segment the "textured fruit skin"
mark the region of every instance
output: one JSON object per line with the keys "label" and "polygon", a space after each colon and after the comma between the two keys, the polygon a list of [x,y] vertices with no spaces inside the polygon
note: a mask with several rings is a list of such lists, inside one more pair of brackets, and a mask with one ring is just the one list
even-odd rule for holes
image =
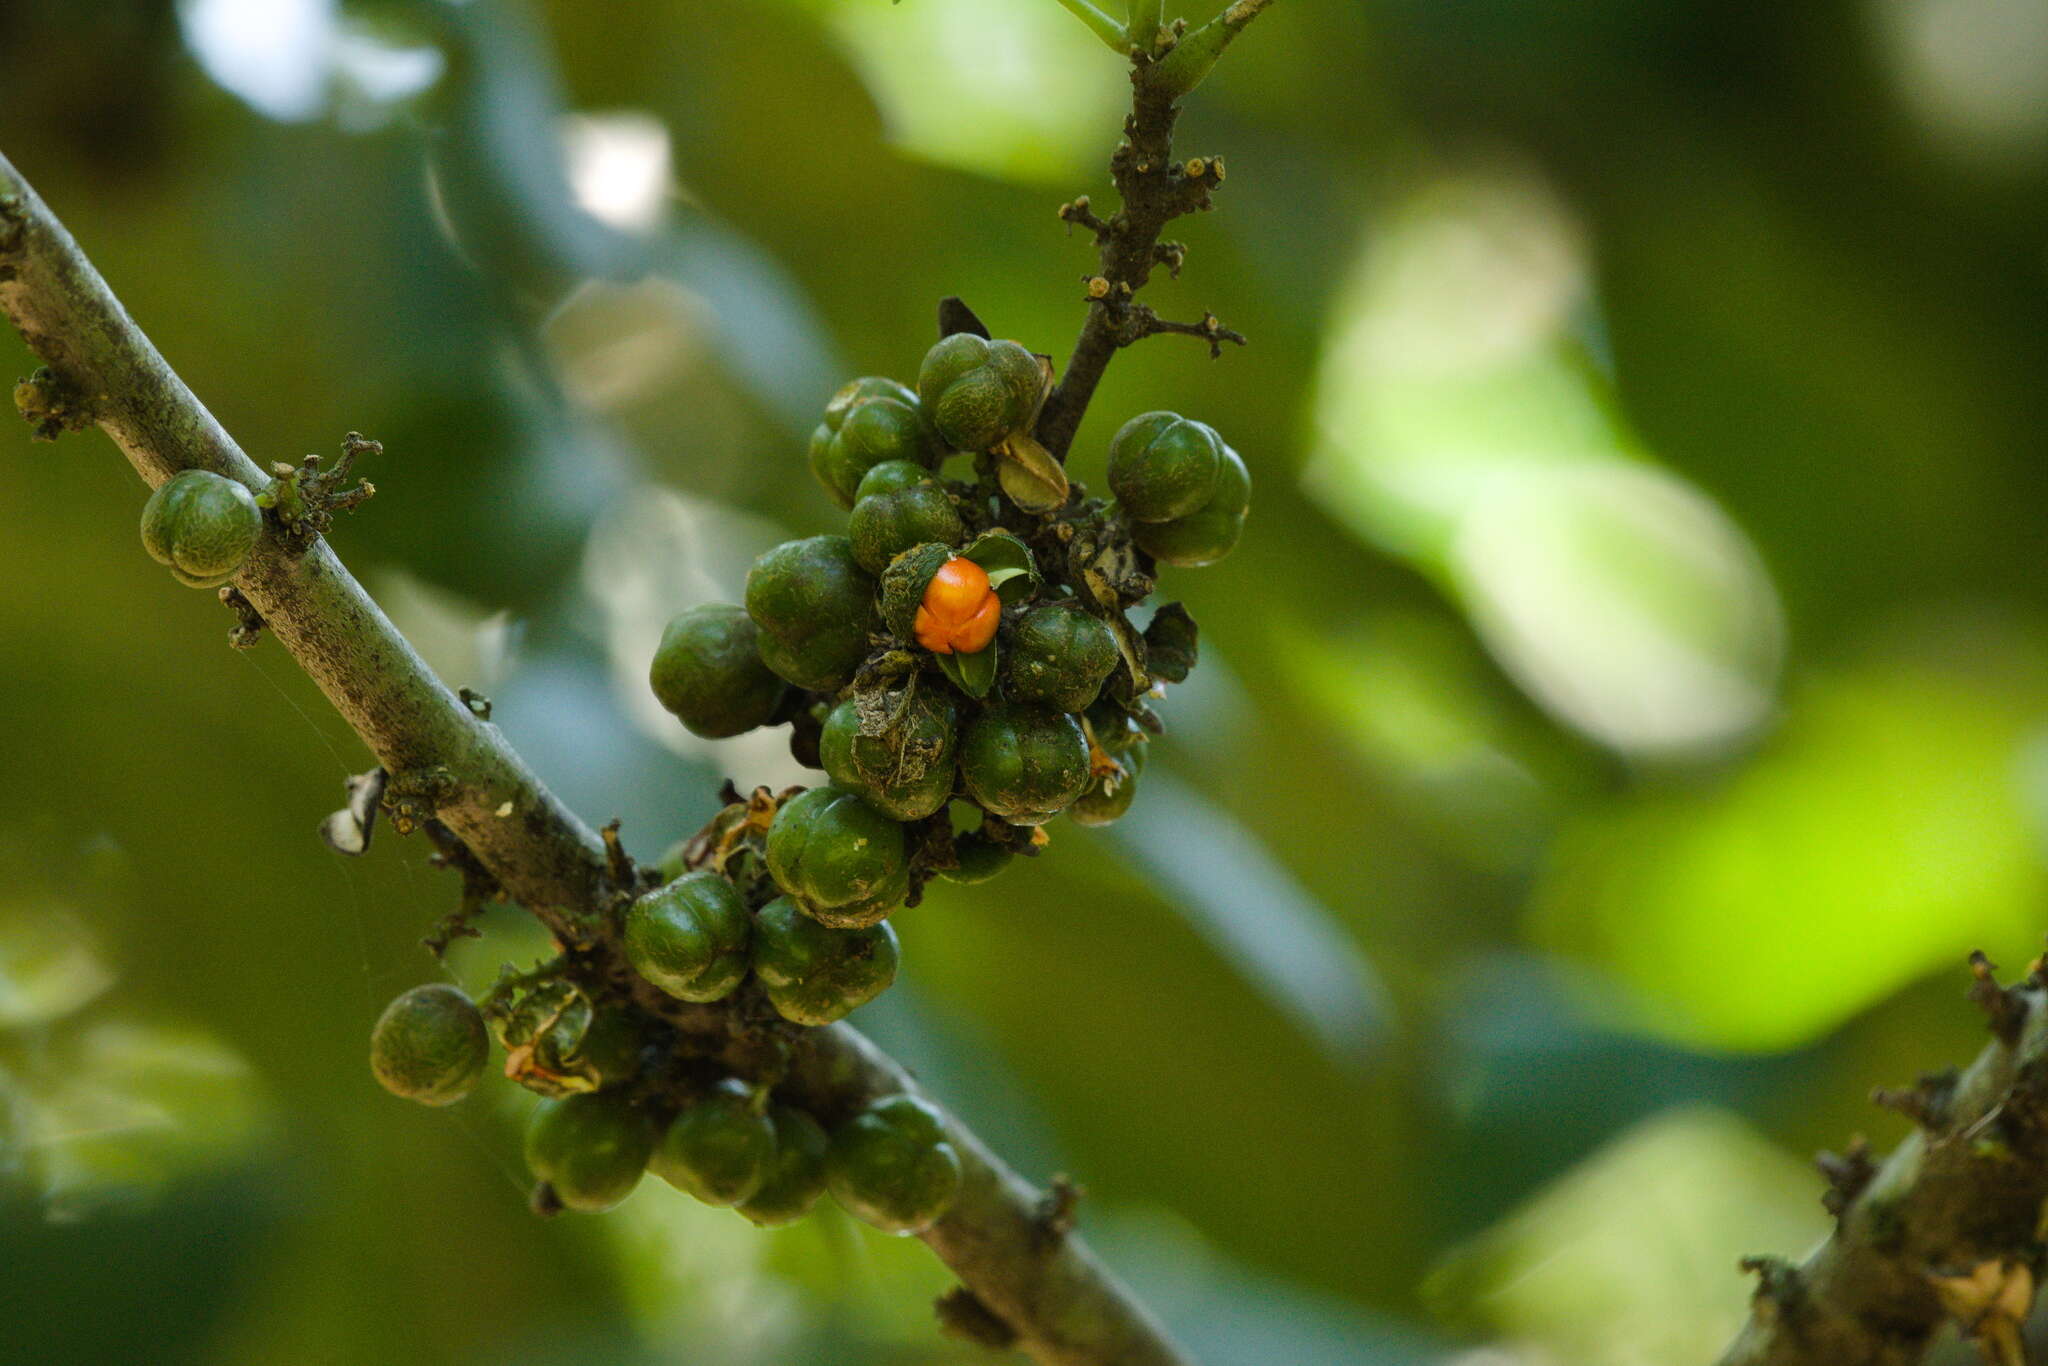
{"label": "textured fruit skin", "polygon": [[762,661],[757,647],[758,629],[744,608],[728,604],[703,604],[680,613],[666,626],[650,668],[649,683],[658,701],[693,733],[712,740],[739,735],[766,723],[776,713],[787,687]]}
{"label": "textured fruit skin", "polygon": [[889,735],[861,735],[859,699],[847,697],[830,712],[821,731],[819,750],[822,763],[835,784],[858,794],[871,806],[897,821],[920,820],[943,808],[954,792],[958,707],[939,687],[921,689],[912,699],[897,702],[901,712]]}
{"label": "textured fruit skin", "polygon": [[898,555],[881,575],[881,594],[882,614],[889,629],[900,641],[915,642],[917,633],[916,619],[931,581],[939,569],[955,557],[953,548],[937,543],[926,543],[912,548]]}
{"label": "textured fruit skin", "polygon": [[920,368],[917,391],[924,412],[944,440],[956,451],[987,451],[1030,422],[1043,384],[1043,371],[1035,357],[1015,341],[989,341],[969,333],[957,333],[940,341],[928,352]]}
{"label": "textured fruit skin", "polygon": [[1136,522],[1131,527],[1133,541],[1156,560],[1179,567],[1199,567],[1215,563],[1227,555],[1239,540],[1248,511],[1250,488],[1249,474],[1237,453],[1225,445],[1215,493],[1200,510],[1176,520],[1154,523]]}
{"label": "textured fruit skin", "polygon": [[452,985],[439,983],[416,986],[392,1000],[372,1029],[371,1066],[377,1081],[393,1094],[431,1106],[446,1106],[462,1100],[473,1090],[489,1057],[489,1039],[484,1020],[468,996]]}
{"label": "textured fruit skin", "polygon": [[1066,809],[1066,815],[1077,824],[1089,827],[1105,826],[1112,823],[1127,813],[1134,800],[1147,756],[1146,745],[1136,745],[1116,757],[1125,771],[1112,792],[1106,778],[1093,778],[1087,790]]}
{"label": "textured fruit skin", "polygon": [[978,832],[970,832],[955,838],[954,844],[959,867],[939,870],[939,876],[961,885],[977,885],[990,881],[1004,870],[1015,856],[1013,851]]}
{"label": "textured fruit skin", "polygon": [[869,652],[869,634],[877,624],[873,608],[876,581],[861,569],[846,537],[822,536],[783,543],[761,556],[750,570],[746,582],[746,610],[758,629],[757,648],[764,663],[776,674],[799,687],[815,691],[835,691],[845,684]]}
{"label": "textured fruit skin", "polygon": [[812,471],[833,501],[846,510],[854,506],[858,486],[865,473],[880,463],[899,460],[935,466],[940,453],[937,441],[913,391],[895,381],[871,376],[851,382],[836,393],[826,406],[824,417],[810,439],[808,458]]}
{"label": "textured fruit skin", "polygon": [[713,1087],[709,1094],[687,1105],[671,1123],[650,1160],[650,1169],[672,1186],[712,1206],[732,1206],[753,1197],[769,1174],[775,1154],[775,1129],[769,1117],[756,1108],[751,1088],[735,1078],[726,1078]]}
{"label": "textured fruit skin", "polygon": [[1190,515],[1205,506],[1216,492],[1223,463],[1224,443],[1211,427],[1168,412],[1150,412],[1131,419],[1112,437],[1107,475],[1110,488],[1133,521],[1162,522]]}
{"label": "textured fruit skin", "polygon": [[1033,607],[1020,616],[1004,647],[1003,665],[1007,671],[1006,695],[1016,700],[1041,702],[1065,712],[1082,712],[1097,699],[1102,686],[1121,658],[1116,638],[1107,625],[1072,602],[1050,602]]}
{"label": "textured fruit skin", "polygon": [[716,873],[700,869],[636,898],[624,917],[623,937],[626,956],[637,973],[667,994],[681,1000],[701,1003],[722,1000],[742,982],[749,969],[752,918],[733,883]]}
{"label": "textured fruit skin", "polygon": [[814,1026],[832,1023],[884,992],[895,978],[900,954],[895,933],[885,922],[863,929],[830,929],[804,914],[788,897],[774,899],[758,913],[753,954],[754,971],[772,1005],[786,1020]]}
{"label": "textured fruit skin", "polygon": [[253,495],[242,483],[204,470],[185,470],[154,490],[141,515],[141,540],[151,558],[170,568],[177,581],[195,588],[215,588],[225,583],[240,569],[261,534],[263,517]]}
{"label": "textured fruit skin", "polygon": [[787,802],[776,813],[766,839],[766,862],[776,885],[807,914],[823,924],[837,928],[863,927],[884,919],[903,900],[908,890],[907,852],[902,827],[846,789],[828,785],[806,791]]}
{"label": "textured fruit skin", "polygon": [[964,1172],[958,1152],[946,1136],[944,1120],[935,1107],[917,1097],[898,1095],[878,1101],[833,1132],[827,1167],[828,1186],[836,1200],[858,1219],[891,1233],[908,1234],[920,1232],[942,1217],[959,1194]]}
{"label": "textured fruit skin", "polygon": [[920,645],[936,654],[977,654],[993,640],[1001,619],[1002,604],[980,564],[958,556],[949,559],[930,577],[914,619],[914,636]]}
{"label": "textured fruit skin", "polygon": [[775,1134],[774,1151],[765,1180],[754,1195],[737,1206],[740,1214],[760,1227],[778,1227],[793,1223],[805,1216],[824,1192],[830,1139],[823,1129],[808,1113],[790,1106],[773,1105],[768,1112]]}
{"label": "textured fruit skin", "polygon": [[968,792],[986,809],[1011,824],[1035,825],[1044,824],[1081,794],[1091,782],[1086,738],[1074,716],[1039,706],[1008,702],[986,708],[964,728],[960,745],[961,773]]}
{"label": "textured fruit skin", "polygon": [[654,1149],[657,1133],[650,1117],[618,1091],[602,1091],[543,1101],[535,1110],[525,1138],[525,1158],[534,1177],[549,1184],[564,1207],[585,1212],[601,1212],[617,1205],[636,1188]]}
{"label": "textured fruit skin", "polygon": [[[964,535],[964,526],[952,502],[941,486],[916,466],[894,460],[875,467],[861,481],[848,532],[856,560],[870,573],[881,574],[897,554],[923,543],[957,544]],[[906,480],[901,471],[911,472],[921,477]]]}

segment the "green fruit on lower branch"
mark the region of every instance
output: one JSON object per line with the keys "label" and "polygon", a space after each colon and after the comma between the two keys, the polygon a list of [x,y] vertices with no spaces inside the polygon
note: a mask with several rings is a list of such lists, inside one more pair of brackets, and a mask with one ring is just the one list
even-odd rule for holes
{"label": "green fruit on lower branch", "polygon": [[920,368],[917,389],[922,409],[945,441],[958,451],[988,451],[1032,420],[1046,378],[1038,359],[1015,341],[989,341],[969,333],[957,333],[940,341],[928,352]]}
{"label": "green fruit on lower branch", "polygon": [[759,631],[757,645],[761,658],[774,673],[803,689],[834,692],[848,681],[869,652],[869,635],[876,625],[873,603],[877,583],[859,567],[846,537],[822,536],[783,543],[761,556],[747,574],[746,609]]}
{"label": "green fruit on lower branch", "polygon": [[1107,475],[1110,488],[1134,522],[1163,522],[1192,514],[1206,505],[1215,493],[1222,468],[1224,444],[1211,427],[1168,412],[1148,412],[1130,420],[1111,439]]}
{"label": "green fruit on lower branch", "polygon": [[776,885],[806,913],[825,925],[841,928],[867,926],[884,919],[903,900],[908,890],[907,848],[902,826],[846,789],[828,785],[805,792],[783,804],[774,817],[766,839],[766,862]]}
{"label": "green fruit on lower branch", "polygon": [[1147,753],[1145,745],[1138,745],[1117,756],[1119,772],[1095,777],[1086,791],[1067,808],[1066,815],[1078,825],[1093,827],[1108,825],[1127,813],[1135,798]]}
{"label": "green fruit on lower branch", "polygon": [[391,1001],[375,1024],[371,1042],[371,1068],[378,1082],[395,1095],[432,1106],[446,1106],[462,1100],[473,1090],[488,1059],[489,1041],[482,1015],[466,994],[449,984],[428,984],[411,989]]}
{"label": "green fruit on lower branch", "polygon": [[1117,640],[1109,626],[1071,601],[1036,605],[1021,615],[1004,645],[1005,695],[1016,700],[1041,702],[1065,712],[1081,712],[1094,702],[1102,686],[1121,658]]}
{"label": "green fruit on lower branch", "polygon": [[942,452],[916,397],[907,387],[888,379],[864,378],[844,386],[827,405],[823,421],[812,433],[808,457],[812,472],[837,504],[850,509],[863,476],[876,465],[891,461],[907,461],[935,467]]}
{"label": "green fruit on lower branch", "polygon": [[954,848],[958,864],[955,868],[938,870],[939,875],[950,881],[964,885],[976,885],[990,881],[1004,870],[1015,856],[1012,850],[977,831],[955,837]]}
{"label": "green fruit on lower branch", "polygon": [[195,588],[215,588],[227,582],[241,568],[262,532],[262,516],[253,494],[238,481],[206,471],[186,469],[154,490],[141,515],[141,540],[151,558],[168,567],[179,582]]}
{"label": "green fruit on lower branch", "polygon": [[1132,541],[1158,561],[1179,567],[1199,567],[1214,563],[1229,553],[1240,537],[1248,510],[1250,486],[1248,473],[1240,457],[1226,446],[1215,492],[1201,509],[1185,517],[1163,522],[1134,522],[1131,527]]}
{"label": "green fruit on lower branch", "polygon": [[753,955],[754,971],[772,1005],[784,1018],[799,1024],[815,1026],[832,1023],[884,992],[894,980],[900,956],[895,932],[885,923],[859,929],[834,929],[821,925],[785,897],[772,900],[757,916]]}
{"label": "green fruit on lower branch", "polygon": [[772,1105],[768,1113],[774,1132],[774,1149],[764,1181],[754,1195],[737,1206],[740,1214],[760,1227],[778,1227],[792,1223],[805,1216],[824,1192],[830,1141],[824,1130],[808,1113],[790,1106]]}
{"label": "green fruit on lower branch", "polygon": [[649,681],[656,698],[694,734],[712,739],[736,736],[764,724],[777,712],[787,685],[764,664],[757,649],[758,629],[743,607],[726,604],[705,604],[689,609],[673,618],[665,629],[650,668]]}
{"label": "green fruit on lower branch", "polygon": [[828,716],[820,736],[820,760],[835,784],[854,792],[883,814],[901,822],[923,819],[941,809],[954,794],[957,706],[940,686],[927,686],[907,695],[904,691],[857,694],[838,703]]}
{"label": "green fruit on lower branch", "polygon": [[1011,824],[1042,825],[1082,793],[1091,779],[1087,744],[1078,721],[1072,715],[1029,704],[1005,703],[985,708],[963,731],[960,748],[961,774],[969,794],[988,811]]}
{"label": "green fruit on lower branch", "polygon": [[1112,699],[1104,697],[1086,711],[1084,720],[1097,748],[1112,756],[1121,755],[1146,740],[1146,732]]}
{"label": "green fruit on lower branch", "polygon": [[[966,530],[946,490],[917,467],[903,462],[890,462],[872,469],[862,481],[849,526],[849,536],[856,560],[871,573],[880,574],[899,553],[926,542],[957,546]],[[904,470],[920,477],[905,480]]]}
{"label": "green fruit on lower branch", "polygon": [[687,874],[635,900],[624,917],[623,939],[626,956],[637,973],[667,994],[681,1000],[703,1003],[721,1000],[738,986],[748,972],[752,918],[734,885],[718,873],[702,870]]}
{"label": "green fruit on lower branch", "polygon": [[922,1231],[943,1216],[957,1198],[964,1178],[960,1154],[948,1138],[943,1117],[935,1107],[916,1097],[898,1094],[875,1103],[833,1132],[828,1163],[828,1185],[837,1202],[859,1219],[888,1232],[906,1234]]}
{"label": "green fruit on lower branch", "polygon": [[715,1085],[707,1095],[686,1105],[670,1125],[650,1160],[650,1169],[671,1185],[713,1206],[733,1206],[754,1196],[770,1173],[775,1153],[775,1128],[746,1083],[730,1077]]}
{"label": "green fruit on lower branch", "polygon": [[637,1186],[655,1147],[656,1129],[650,1117],[619,1091],[602,1091],[540,1102],[530,1121],[525,1140],[525,1158],[534,1177],[550,1186],[561,1205],[574,1210],[598,1213],[618,1205]]}

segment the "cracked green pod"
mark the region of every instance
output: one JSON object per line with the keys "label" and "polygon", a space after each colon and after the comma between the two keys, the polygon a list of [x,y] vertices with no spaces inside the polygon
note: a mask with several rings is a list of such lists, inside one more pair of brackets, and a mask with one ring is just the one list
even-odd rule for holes
{"label": "cracked green pod", "polygon": [[895,930],[885,923],[850,929],[829,928],[802,911],[789,897],[778,897],[757,914],[753,954],[754,972],[772,1006],[787,1020],[812,1027],[832,1023],[884,992],[893,983],[900,960]]}
{"label": "cracked green pod", "polygon": [[1212,427],[1168,412],[1149,412],[1129,420],[1111,440],[1107,473],[1110,488],[1133,522],[1162,522],[1191,515],[1206,505],[1215,494],[1223,466],[1225,445]]}
{"label": "cracked green pod", "polygon": [[1004,646],[1005,695],[1014,700],[1042,702],[1064,712],[1080,713],[1096,700],[1102,686],[1122,658],[1117,639],[1106,624],[1070,600],[1033,606],[1018,618]]}
{"label": "cracked green pod", "polygon": [[910,1234],[924,1230],[943,1216],[957,1198],[963,1179],[963,1164],[948,1135],[942,1114],[927,1101],[908,1095],[896,1095],[877,1101],[833,1132],[827,1166],[829,1190],[846,1211],[870,1225],[891,1233]]}
{"label": "cracked green pod", "polygon": [[823,924],[837,928],[862,927],[883,920],[908,893],[908,858],[902,826],[845,788],[827,786],[808,790],[784,803],[774,817],[766,839],[766,861],[775,884],[807,914]]}
{"label": "cracked green pod", "polygon": [[771,1105],[769,1115],[775,1134],[774,1151],[765,1180],[754,1195],[737,1206],[740,1214],[759,1227],[779,1227],[793,1223],[805,1216],[824,1193],[830,1140],[822,1127],[808,1113],[793,1106]]}
{"label": "cracked green pod", "polygon": [[712,1206],[733,1206],[754,1197],[770,1174],[775,1156],[775,1128],[765,1111],[765,1104],[744,1081],[728,1077],[713,1086],[706,1095],[687,1104],[672,1121],[650,1159],[650,1169],[670,1185]]}
{"label": "cracked green pod", "polygon": [[881,614],[889,630],[903,642],[916,642],[916,615],[934,576],[956,553],[945,544],[927,543],[903,552],[892,561],[881,576]]}
{"label": "cracked green pod", "polygon": [[559,977],[494,990],[483,1005],[484,1018],[507,1055],[506,1077],[529,1089],[550,1098],[591,1092],[628,1079],[639,1069],[639,1032],[631,1013],[608,1005],[599,1007],[576,983]]}
{"label": "cracked green pod", "polygon": [[987,707],[964,728],[960,744],[960,767],[967,791],[985,810],[1014,825],[1040,825],[1050,820],[1084,791],[1091,779],[1087,740],[1073,715],[1035,705],[1007,702]]}
{"label": "cracked green pod", "polygon": [[1131,525],[1132,541],[1156,560],[1179,567],[1200,567],[1215,563],[1229,553],[1239,539],[1248,513],[1250,486],[1248,472],[1237,452],[1225,446],[1216,491],[1201,509],[1185,517],[1158,523],[1135,522]]}
{"label": "cracked green pod", "polygon": [[203,470],[184,470],[157,488],[146,502],[140,521],[141,540],[150,558],[168,567],[179,582],[194,588],[216,588],[226,583],[242,566],[262,533],[262,516],[253,494],[241,482]]}
{"label": "cracked green pod", "polygon": [[853,508],[858,487],[865,474],[879,463],[902,460],[935,468],[943,452],[911,389],[893,380],[871,377],[856,380],[841,388],[827,404],[823,419],[810,438],[808,457],[811,470],[835,502],[843,508]]}
{"label": "cracked green pod", "polygon": [[727,604],[703,604],[679,613],[665,628],[649,671],[650,687],[661,704],[694,734],[707,739],[730,738],[767,723],[781,704],[787,684],[764,664],[758,651],[758,629],[743,607]]}
{"label": "cracked green pod", "polygon": [[922,408],[942,438],[955,450],[980,452],[990,450],[1029,423],[1036,413],[1046,377],[1039,360],[1015,341],[989,341],[970,333],[955,333],[928,350],[919,370],[917,392]]}
{"label": "cracked green pod", "polygon": [[1066,815],[1077,824],[1087,827],[1105,826],[1121,818],[1133,803],[1147,758],[1148,747],[1139,743],[1114,756],[1118,772],[1094,776],[1087,790],[1066,809]]}
{"label": "cracked green pod", "polygon": [[415,987],[394,999],[381,1014],[373,1030],[370,1057],[372,1071],[378,1082],[394,1095],[439,1108],[467,1098],[480,1078],[489,1055],[489,1040],[481,1013],[467,995],[452,985],[437,983]]}
{"label": "cracked green pod", "polygon": [[900,822],[924,819],[944,807],[954,792],[957,708],[953,700],[938,688],[929,687],[907,695],[903,690],[858,693],[840,702],[826,718],[818,745],[822,763],[835,784],[855,792],[876,809]]}
{"label": "cracked green pod", "polygon": [[845,536],[820,536],[783,543],[760,556],[748,573],[745,592],[746,610],[758,629],[757,648],[764,663],[776,674],[800,688],[830,693],[844,686],[870,652],[869,636],[876,624],[874,609],[876,581],[861,569]]}
{"label": "cracked green pod", "polygon": [[703,1003],[724,999],[743,981],[748,970],[752,918],[733,883],[717,873],[700,869],[636,898],[624,917],[623,940],[625,953],[635,972],[668,995],[684,1001]]}
{"label": "cracked green pod", "polygon": [[528,1167],[536,1178],[547,1185],[562,1206],[584,1212],[604,1212],[624,1200],[638,1184],[652,1154],[657,1134],[652,1118],[619,1090],[574,1095],[560,1100],[544,1100],[533,1112],[523,1146]]}
{"label": "cracked green pod", "polygon": [[856,560],[871,573],[881,574],[898,554],[925,543],[957,545],[966,531],[954,504],[942,486],[920,467],[900,460],[875,466],[861,480],[849,526],[849,537]]}

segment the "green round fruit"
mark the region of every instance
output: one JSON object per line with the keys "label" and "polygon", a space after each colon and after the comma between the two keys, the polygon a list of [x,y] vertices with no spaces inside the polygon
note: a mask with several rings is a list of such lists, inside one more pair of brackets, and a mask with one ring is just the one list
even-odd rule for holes
{"label": "green round fruit", "polygon": [[849,526],[849,536],[857,562],[872,573],[881,574],[897,554],[926,542],[955,546],[966,533],[962,522],[947,492],[921,468],[906,462],[893,461],[874,467],[862,480]]}
{"label": "green round fruit", "polygon": [[873,604],[877,582],[860,568],[846,537],[820,536],[783,543],[761,556],[747,574],[746,610],[758,629],[757,647],[762,660],[774,673],[805,690],[832,692],[845,685],[870,651],[869,636],[876,624]]}
{"label": "green round fruit", "polygon": [[826,925],[841,928],[868,926],[885,918],[904,899],[909,887],[906,843],[901,825],[842,787],[826,786],[807,791],[781,805],[766,838],[766,862],[776,885],[809,915]]}
{"label": "green round fruit", "polygon": [[760,1227],[778,1227],[792,1223],[805,1216],[824,1192],[830,1140],[824,1130],[808,1113],[790,1106],[772,1105],[768,1113],[775,1133],[774,1151],[766,1177],[755,1194],[737,1206],[740,1214]]}
{"label": "green round fruit", "polygon": [[1215,493],[1199,511],[1175,520],[1155,523],[1135,522],[1131,528],[1133,541],[1155,560],[1179,567],[1199,567],[1214,563],[1229,553],[1240,537],[1248,511],[1250,487],[1248,472],[1239,456],[1226,445]]}
{"label": "green round fruit", "polygon": [[649,683],[659,702],[697,736],[710,739],[734,737],[766,723],[776,713],[787,687],[762,661],[757,648],[758,629],[744,608],[728,604],[703,604],[680,613],[666,626],[650,668]]}
{"label": "green round fruit", "polygon": [[861,929],[831,929],[804,914],[789,898],[775,898],[758,913],[753,950],[753,969],[773,1007],[787,1020],[811,1026],[830,1024],[883,993],[895,979],[899,957],[896,935],[886,922]]}
{"label": "green round fruit", "polygon": [[1091,779],[1087,744],[1079,723],[1072,715],[1029,704],[1005,703],[986,708],[964,728],[960,746],[960,766],[967,791],[983,808],[1013,825],[1044,824],[1083,792]]}
{"label": "green round fruit", "polygon": [[752,918],[734,885],[718,873],[702,870],[687,874],[636,899],[625,915],[623,934],[625,954],[636,972],[668,995],[690,1002],[713,1002],[728,996],[744,979],[748,970]]}
{"label": "green round fruit", "polygon": [[720,1081],[706,1096],[685,1106],[672,1122],[650,1160],[650,1168],[670,1185],[713,1206],[732,1206],[753,1197],[771,1172],[775,1153],[775,1129],[747,1084],[733,1077]]}
{"label": "green round fruit", "polygon": [[548,1184],[563,1207],[586,1212],[601,1212],[617,1205],[636,1187],[654,1150],[656,1134],[652,1119],[618,1090],[580,1094],[557,1100],[544,1100],[535,1110],[524,1141],[526,1161],[535,1178]]}
{"label": "green round fruit", "polygon": [[907,1234],[920,1232],[942,1217],[957,1197],[964,1178],[959,1153],[947,1136],[944,1119],[935,1107],[916,1097],[898,1094],[876,1102],[833,1132],[827,1166],[828,1186],[837,1201],[858,1219],[891,1233]]}
{"label": "green round fruit", "polygon": [[1222,467],[1224,446],[1218,434],[1208,425],[1167,412],[1148,412],[1130,420],[1113,436],[1108,461],[1108,480],[1111,490],[1134,522],[1162,522],[1190,515],[1205,506],[1216,493]]}
{"label": "green round fruit", "polygon": [[1094,702],[1103,685],[1122,657],[1118,643],[1109,626],[1071,601],[1040,604],[1023,613],[1003,645],[1002,662],[1006,672],[1005,695],[1016,700],[1041,702],[1064,712],[1081,712]]}
{"label": "green round fruit", "polygon": [[1138,779],[1144,768],[1147,754],[1146,746],[1138,745],[1116,757],[1123,770],[1112,788],[1108,777],[1093,778],[1088,789],[1067,808],[1066,815],[1078,825],[1093,827],[1108,825],[1126,814],[1133,802],[1139,785]]}
{"label": "green round fruit", "polygon": [[1123,754],[1146,740],[1146,733],[1122,708],[1109,698],[1105,697],[1086,710],[1085,721],[1097,747],[1113,757]]}
{"label": "green round fruit", "polygon": [[[858,794],[872,807],[898,821],[920,820],[940,810],[954,793],[957,708],[951,696],[939,687],[925,687],[906,699],[902,691],[871,698],[850,697],[837,704],[824,723],[819,746],[821,762],[834,783]],[[865,728],[861,720],[864,704],[875,712]]]}
{"label": "green round fruit", "polygon": [[929,543],[913,547],[895,556],[881,576],[881,611],[886,626],[902,643],[914,642],[916,635],[916,615],[933,577],[955,555],[952,547],[938,543]]}
{"label": "green round fruit", "polygon": [[880,463],[899,460],[935,466],[940,452],[914,392],[892,380],[871,377],[854,381],[840,389],[827,404],[823,421],[813,432],[808,450],[811,469],[836,504],[851,509],[863,475]]}
{"label": "green round fruit", "polygon": [[922,409],[945,441],[956,450],[986,452],[1023,427],[1034,417],[1045,375],[1037,358],[1015,341],[989,341],[969,333],[957,333],[940,341],[928,352],[920,368],[917,389]]}
{"label": "green round fruit", "polygon": [[1004,870],[1015,856],[1011,849],[976,831],[956,837],[953,843],[959,866],[951,869],[938,870],[940,876],[961,885],[976,885],[990,881]]}
{"label": "green round fruit", "polygon": [[215,588],[227,582],[241,568],[262,532],[262,514],[250,489],[236,480],[202,470],[184,470],[157,488],[148,499],[140,520],[141,541],[151,558],[166,566],[181,583],[197,588]]}
{"label": "green round fruit", "polygon": [[375,1077],[390,1093],[431,1106],[446,1106],[462,1100],[474,1089],[488,1059],[489,1041],[483,1017],[468,996],[452,985],[436,983],[418,986],[398,996],[385,1009],[373,1028],[370,1061]]}

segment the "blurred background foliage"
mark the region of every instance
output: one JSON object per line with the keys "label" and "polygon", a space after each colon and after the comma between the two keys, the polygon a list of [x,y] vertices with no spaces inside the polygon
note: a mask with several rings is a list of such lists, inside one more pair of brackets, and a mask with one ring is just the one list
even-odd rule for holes
{"label": "blurred background foliage", "polygon": [[[2048,926],[2048,578],[2040,573],[2048,406],[2048,6],[2037,0],[1590,3],[1286,0],[1237,45],[1183,119],[1185,150],[1229,155],[1221,213],[1183,223],[1189,273],[1154,290],[1170,315],[1213,308],[1255,342],[1215,363],[1169,337],[1117,361],[1074,454],[1084,482],[1125,416],[1168,406],[1216,423],[1253,465],[1257,516],[1225,567],[1165,577],[1203,623],[1205,667],[1165,704],[1170,726],[1134,815],[1108,832],[1058,827],[1051,858],[904,913],[905,981],[858,1017],[1029,1175],[1077,1174],[1091,1235],[1208,1362],[1642,1366],[1708,1359],[1744,1309],[1737,1254],[1798,1251],[1825,1227],[1805,1155],[1858,1129],[1897,1136],[1861,1096],[1978,1047],[1958,968],[1972,946],[2022,965]],[[294,459],[358,428],[385,442],[377,498],[333,540],[450,682],[479,688],[549,782],[649,858],[711,813],[717,784],[797,780],[779,735],[695,743],[645,694],[643,670],[670,612],[735,593],[755,553],[835,520],[801,469],[802,436],[841,379],[915,371],[939,296],[960,292],[1002,333],[1063,355],[1092,256],[1051,211],[1105,185],[1124,89],[1116,59],[1048,0],[8,0],[0,6],[0,146],[34,180],[194,388],[259,460]],[[231,654],[212,595],[178,591],[135,545],[141,487],[98,435],[39,446],[0,434],[0,706],[0,1245],[9,1361],[896,1363],[969,1360],[929,1329],[937,1264],[832,1213],[772,1236],[650,1184],[614,1217],[541,1223],[525,1214],[511,1091],[431,1114],[383,1096],[363,1066],[366,1031],[385,998],[441,971],[474,984],[539,946],[513,910],[438,968],[417,943],[456,891],[395,837],[346,863],[312,836],[364,751],[273,645]]]}

